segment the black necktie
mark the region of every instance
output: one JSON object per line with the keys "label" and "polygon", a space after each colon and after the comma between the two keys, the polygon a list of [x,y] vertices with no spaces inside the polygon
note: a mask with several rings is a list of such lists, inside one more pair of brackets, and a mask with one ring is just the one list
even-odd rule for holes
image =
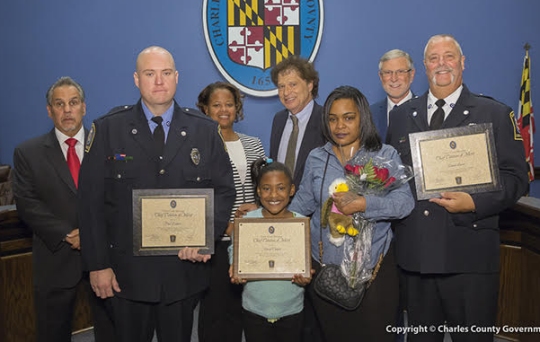
{"label": "black necktie", "polygon": [[157,152],[161,155],[162,155],[165,143],[165,136],[164,129],[162,125],[163,118],[160,116],[156,116],[151,119],[151,120],[157,124],[157,127],[155,128],[153,133],[153,137]]}
{"label": "black necktie", "polygon": [[442,99],[438,99],[440,100],[437,100],[435,104],[436,104],[437,108],[433,114],[430,123],[430,129],[435,130],[440,128],[444,120],[445,113],[443,109],[441,108],[445,105],[445,101]]}
{"label": "black necktie", "polygon": [[294,175],[295,158],[297,142],[299,130],[298,123],[298,118],[294,115],[290,115],[291,119],[293,123],[293,127],[288,144],[286,152],[285,164]]}

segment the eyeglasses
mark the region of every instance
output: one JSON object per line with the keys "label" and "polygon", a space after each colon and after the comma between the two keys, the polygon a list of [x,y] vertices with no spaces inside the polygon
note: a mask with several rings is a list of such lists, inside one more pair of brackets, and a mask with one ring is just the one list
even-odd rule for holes
{"label": "eyeglasses", "polygon": [[394,71],[386,70],[382,70],[381,69],[380,74],[383,78],[388,79],[395,75],[398,77],[403,77],[409,73],[412,69],[401,69]]}
{"label": "eyeglasses", "polygon": [[[76,98],[69,100],[68,105],[71,107],[75,107],[79,106],[82,102],[81,99]],[[54,101],[52,104],[53,107],[57,109],[63,109],[66,105],[66,103],[62,101]]]}

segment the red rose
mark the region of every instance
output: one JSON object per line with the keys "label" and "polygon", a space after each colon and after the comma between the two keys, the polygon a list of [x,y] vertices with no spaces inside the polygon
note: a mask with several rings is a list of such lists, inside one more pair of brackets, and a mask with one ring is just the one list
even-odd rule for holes
{"label": "red rose", "polygon": [[345,171],[348,173],[354,173],[354,167],[352,165],[348,164],[345,167]]}
{"label": "red rose", "polygon": [[394,177],[390,177],[384,185],[385,188],[387,188],[396,181],[396,178]]}
{"label": "red rose", "polygon": [[386,181],[389,175],[389,170],[386,168],[382,168],[374,167],[376,178],[382,182]]}
{"label": "red rose", "polygon": [[359,175],[361,174],[363,170],[363,166],[359,165],[355,165],[354,168],[354,173],[355,175]]}

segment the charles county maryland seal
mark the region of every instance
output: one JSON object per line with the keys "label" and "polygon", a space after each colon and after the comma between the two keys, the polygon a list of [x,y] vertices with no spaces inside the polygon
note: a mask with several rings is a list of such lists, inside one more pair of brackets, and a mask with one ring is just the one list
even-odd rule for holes
{"label": "charles county maryland seal", "polygon": [[276,96],[277,90],[271,80],[270,71],[272,67],[291,55],[298,55],[310,61],[314,60],[319,48],[323,27],[323,0],[203,0],[203,21],[206,43],[214,63],[222,75],[241,90],[250,95],[262,97]]}

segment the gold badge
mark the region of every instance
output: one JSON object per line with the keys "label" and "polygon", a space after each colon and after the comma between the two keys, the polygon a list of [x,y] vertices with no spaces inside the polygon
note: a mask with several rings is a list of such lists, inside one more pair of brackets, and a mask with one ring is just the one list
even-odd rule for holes
{"label": "gold badge", "polygon": [[89,132],[85,145],[85,151],[87,154],[90,150],[94,140],[96,131],[95,125],[96,124],[92,123],[91,129]]}
{"label": "gold badge", "polygon": [[190,155],[191,159],[194,164],[194,165],[198,166],[200,162],[200,154],[198,149],[196,148],[192,148]]}

